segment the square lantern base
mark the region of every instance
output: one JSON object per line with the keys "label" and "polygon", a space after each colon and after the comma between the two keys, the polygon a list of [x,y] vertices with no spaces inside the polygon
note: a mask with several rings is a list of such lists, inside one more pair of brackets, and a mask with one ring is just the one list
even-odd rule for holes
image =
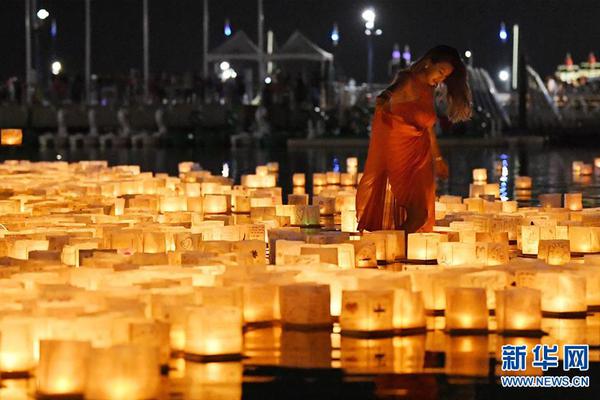
{"label": "square lantern base", "polygon": [[561,312],[542,311],[542,317],[545,318],[568,319],[585,319],[587,316],[587,311],[562,312]]}
{"label": "square lantern base", "polygon": [[35,398],[39,400],[83,400],[85,395],[81,394],[71,394],[55,395],[51,395],[40,393],[36,393]]}
{"label": "square lantern base", "polygon": [[3,379],[27,379],[31,377],[31,373],[28,371],[14,371],[6,372],[2,371],[4,372],[0,372],[0,378]]}
{"label": "square lantern base", "polygon": [[406,259],[402,259],[398,261],[401,263],[415,265],[436,265],[438,264],[437,259],[429,260],[420,260]]}
{"label": "square lantern base", "polygon": [[490,332],[489,329],[449,329],[451,330],[445,329],[444,332],[445,332],[449,335],[454,336],[461,336],[465,335],[470,336],[478,336],[483,335],[487,336]]}
{"label": "square lantern base", "polygon": [[244,323],[243,330],[244,333],[250,331],[266,328],[269,328],[274,326],[279,322],[275,320],[272,320],[268,321],[261,321]]}
{"label": "square lantern base", "polygon": [[313,331],[332,330],[333,328],[333,319],[331,322],[315,324],[296,324],[294,323],[282,322],[282,329],[301,331],[309,332]]}
{"label": "square lantern base", "polygon": [[367,339],[376,338],[385,338],[392,337],[396,334],[394,329],[387,330],[368,331],[346,330],[341,330],[340,335],[355,338]]}
{"label": "square lantern base", "polygon": [[397,336],[405,336],[418,335],[425,334],[427,333],[427,329],[424,325],[423,327],[405,328],[395,329],[394,331],[394,335]]}
{"label": "square lantern base", "polygon": [[502,331],[499,331],[498,334],[505,337],[527,337],[540,338],[546,335],[547,335],[547,333],[541,330],[506,330]]}

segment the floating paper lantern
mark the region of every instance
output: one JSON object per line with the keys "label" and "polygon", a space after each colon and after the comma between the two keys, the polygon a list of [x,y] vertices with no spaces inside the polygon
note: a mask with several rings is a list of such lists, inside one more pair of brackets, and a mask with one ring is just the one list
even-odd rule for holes
{"label": "floating paper lantern", "polygon": [[365,237],[360,240],[351,242],[354,247],[355,257],[355,264],[357,268],[377,268],[377,250],[376,243],[368,238],[369,237]]}
{"label": "floating paper lantern", "polygon": [[600,227],[572,226],[569,229],[569,239],[571,252],[580,253],[591,253],[600,252]]}
{"label": "floating paper lantern", "polygon": [[573,161],[572,164],[572,173],[575,174],[580,174],[583,164],[584,164],[583,161]]}
{"label": "floating paper lantern", "polygon": [[204,195],[203,199],[203,209],[204,213],[209,214],[220,214],[227,213],[229,209],[229,200],[228,196],[224,195],[216,195],[210,194],[208,195]]}
{"label": "floating paper lantern", "polygon": [[327,185],[327,174],[323,173],[313,173],[313,186],[323,186]]}
{"label": "floating paper lantern", "polygon": [[391,290],[344,290],[342,293],[342,305],[340,319],[340,325],[343,333],[350,331],[356,332],[393,331],[393,318],[394,292]]}
{"label": "floating paper lantern", "polygon": [[341,173],[337,172],[330,171],[326,173],[326,183],[329,185],[340,185],[341,179]]}
{"label": "floating paper lantern", "polygon": [[437,233],[410,233],[408,236],[408,253],[407,258],[410,260],[428,261],[437,259],[438,243],[447,241],[447,236]]}
{"label": "floating paper lantern", "polygon": [[581,167],[581,169],[580,174],[586,176],[592,175],[593,173],[593,165],[591,164],[583,164]]}
{"label": "floating paper lantern", "polygon": [[540,272],[535,275],[532,286],[542,292],[541,303],[542,312],[552,314],[585,313],[587,309],[586,298],[586,286],[585,277],[564,271],[557,272]]}
{"label": "floating paper lantern", "polygon": [[328,285],[306,284],[281,285],[279,294],[281,318],[283,324],[293,327],[298,326],[318,326],[329,327],[331,324],[330,307],[330,291]]}
{"label": "floating paper lantern", "polygon": [[532,178],[528,176],[517,176],[515,179],[515,188],[518,189],[531,189],[532,187]]}
{"label": "floating paper lantern", "polygon": [[478,183],[486,183],[487,181],[487,169],[483,168],[477,168],[472,170],[472,172],[473,182]]}
{"label": "floating paper lantern", "polygon": [[335,198],[318,196],[313,196],[312,201],[314,205],[319,207],[320,213],[322,215],[331,215],[335,213]]}
{"label": "floating paper lantern", "polygon": [[426,327],[425,310],[422,292],[415,292],[404,289],[398,289],[394,291],[394,309],[393,324],[395,329],[401,330],[417,330]]}
{"label": "floating paper lantern", "polygon": [[468,211],[479,213],[482,213],[483,211],[484,204],[484,200],[480,198],[469,198],[464,200],[464,204],[466,205]]}
{"label": "floating paper lantern", "polygon": [[539,194],[538,198],[540,202],[540,206],[544,208],[560,208],[562,205],[562,198],[563,196],[559,193],[551,193],[549,194]]}
{"label": "floating paper lantern", "polygon": [[356,173],[341,173],[340,178],[340,184],[343,186],[355,186],[357,177]]}
{"label": "floating paper lantern", "polygon": [[242,312],[239,307],[223,306],[201,306],[199,307],[191,307],[187,314],[185,350],[186,354],[193,357],[238,357],[242,352],[243,341],[242,332]]}
{"label": "floating paper lantern", "polygon": [[503,290],[499,290],[495,292],[496,298],[496,312],[497,330],[506,333],[515,333],[527,331],[535,332],[541,330],[541,322],[542,318],[541,307],[541,294],[539,290],[527,288],[510,288]]}
{"label": "floating paper lantern", "polygon": [[568,239],[568,232],[566,226],[549,226],[527,225],[525,226],[521,226],[521,239],[520,243],[523,254],[534,255],[538,254],[539,240],[545,240]]}
{"label": "floating paper lantern", "polygon": [[20,373],[29,371],[34,365],[34,346],[32,334],[32,321],[24,318],[16,317],[5,317],[0,323],[0,371],[4,373]]}
{"label": "floating paper lantern", "polygon": [[269,173],[269,168],[265,165],[260,165],[255,167],[255,174],[258,176],[267,176]]}
{"label": "floating paper lantern", "polygon": [[346,160],[347,172],[351,174],[356,174],[358,169],[358,159],[355,157],[348,157]]}
{"label": "floating paper lantern", "polygon": [[470,184],[469,187],[469,198],[475,198],[485,194],[486,192],[486,184],[480,183],[476,183],[474,184]]}
{"label": "floating paper lantern", "polygon": [[39,365],[36,372],[37,388],[37,392],[45,396],[83,394],[86,380],[87,359],[90,350],[90,346],[89,342],[73,341],[49,340],[42,340],[40,343],[40,358]]}
{"label": "floating paper lantern", "polygon": [[288,205],[308,205],[308,202],[309,198],[307,194],[289,194],[288,197]]}
{"label": "floating paper lantern", "polygon": [[365,238],[374,242],[376,246],[376,253],[377,261],[388,263],[393,263],[404,258],[406,254],[405,245],[405,235],[404,231],[383,230],[381,231],[376,231],[365,234]]}
{"label": "floating paper lantern", "polygon": [[244,322],[249,323],[253,323],[273,321],[279,319],[279,312],[278,293],[277,286],[270,284],[264,284],[255,283],[251,284],[245,284],[243,288],[243,314]]}
{"label": "floating paper lantern", "polygon": [[577,211],[582,210],[582,193],[565,193],[564,196],[564,202],[565,208],[566,208],[572,211]]}
{"label": "floating paper lantern", "polygon": [[346,232],[357,232],[358,223],[356,213],[356,211],[352,210],[343,210],[341,216],[341,231]]}
{"label": "floating paper lantern", "polygon": [[306,178],[304,173],[294,173],[292,177],[293,185],[295,187],[301,187],[305,186],[306,182]]}
{"label": "floating paper lantern", "polygon": [[571,261],[570,240],[540,240],[539,243],[538,254],[538,258],[550,265],[563,265]]}
{"label": "floating paper lantern", "polygon": [[438,244],[438,251],[437,260],[439,265],[448,266],[452,266],[468,264],[483,265],[487,265],[487,243],[472,243],[450,242],[444,242]]}
{"label": "floating paper lantern", "polygon": [[486,295],[485,289],[479,288],[468,288],[446,287],[446,330],[450,332],[457,332],[480,331],[487,330],[488,326],[488,313]]}
{"label": "floating paper lantern", "polygon": [[18,146],[22,144],[23,134],[21,129],[0,129],[0,144],[4,146]]}
{"label": "floating paper lantern", "polygon": [[93,349],[88,360],[88,376],[85,391],[85,398],[94,399],[120,400],[131,399],[148,399],[157,397],[160,381],[158,354],[156,348],[133,345],[120,345],[108,348]]}

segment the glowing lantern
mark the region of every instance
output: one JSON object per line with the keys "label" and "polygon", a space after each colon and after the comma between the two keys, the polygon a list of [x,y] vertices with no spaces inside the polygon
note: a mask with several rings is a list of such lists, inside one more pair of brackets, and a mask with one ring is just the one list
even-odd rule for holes
{"label": "glowing lantern", "polygon": [[410,260],[429,261],[437,259],[438,249],[438,243],[447,241],[447,236],[437,233],[410,233],[408,236],[408,253],[407,258]]}
{"label": "glowing lantern", "polygon": [[466,204],[468,212],[469,211],[475,212],[477,213],[481,213],[483,212],[484,204],[484,200],[480,198],[468,198],[464,200],[464,204]]}
{"label": "glowing lantern", "polygon": [[115,400],[157,398],[160,380],[157,348],[134,345],[120,345],[108,348],[93,349],[88,360],[88,374],[85,391],[85,398]]}
{"label": "glowing lantern", "polygon": [[314,173],[313,176],[313,186],[323,186],[327,185],[327,174],[321,173]]}
{"label": "glowing lantern", "polygon": [[18,146],[22,144],[23,134],[21,129],[2,129],[0,132],[0,144],[4,146]]}
{"label": "glowing lantern", "polygon": [[330,327],[332,323],[330,313],[330,291],[328,285],[308,284],[301,284],[285,285],[281,286],[279,294],[281,318],[283,324],[291,327],[298,326]]}
{"label": "glowing lantern", "polygon": [[502,204],[502,212],[507,213],[514,213],[518,211],[518,203],[515,201],[503,201]]}
{"label": "glowing lantern", "polygon": [[318,206],[320,211],[320,215],[331,215],[335,213],[335,198],[329,197],[313,196],[313,205]]}
{"label": "glowing lantern", "polygon": [[393,331],[393,316],[394,294],[393,290],[342,290],[342,305],[340,319],[340,325],[343,332],[348,331],[353,332]]}
{"label": "glowing lantern", "polygon": [[405,245],[405,236],[404,231],[383,230],[381,231],[376,231],[365,234],[365,238],[375,243],[376,247],[376,254],[377,260],[386,263],[393,263],[404,258],[406,254]]}
{"label": "glowing lantern", "polygon": [[341,232],[357,232],[358,221],[357,220],[356,211],[350,210],[343,210],[341,216]]}
{"label": "glowing lantern", "polygon": [[500,194],[500,190],[499,185],[498,183],[487,183],[486,185],[485,183],[484,193],[485,195],[492,196],[495,198],[499,198]]}
{"label": "glowing lantern", "polygon": [[534,255],[538,255],[539,240],[546,240],[567,239],[569,234],[566,226],[551,226],[529,225],[521,226],[521,239],[520,243],[523,254]]}
{"label": "glowing lantern", "polygon": [[225,195],[216,195],[211,194],[203,196],[203,209],[204,213],[209,214],[223,214],[228,212],[229,208],[229,197]]}
{"label": "glowing lantern", "polygon": [[583,161],[573,161],[572,164],[572,173],[575,174],[580,174],[583,164],[584,164]]}
{"label": "glowing lantern", "polygon": [[488,329],[488,312],[486,296],[486,291],[482,288],[474,288],[446,287],[446,330],[450,332],[465,331],[483,331]]}
{"label": "glowing lantern", "polygon": [[472,170],[473,183],[474,182],[479,184],[483,183],[487,183],[487,169],[483,168],[477,168]]}
{"label": "glowing lantern", "polygon": [[518,189],[531,189],[532,187],[532,178],[527,176],[517,176],[515,179],[515,188]]}
{"label": "glowing lantern", "polygon": [[550,193],[548,194],[539,194],[538,198],[540,202],[540,206],[544,208],[560,208],[562,205],[562,198],[563,196],[559,193]]}
{"label": "glowing lantern", "polygon": [[540,331],[542,318],[541,307],[541,294],[539,290],[528,288],[518,287],[495,291],[496,299],[496,312],[497,330],[506,334],[516,333],[526,331]]}
{"label": "glowing lantern", "polygon": [[266,176],[269,174],[269,170],[267,166],[265,165],[260,165],[255,167],[255,174],[258,176]]}
{"label": "glowing lantern", "polygon": [[42,340],[40,343],[40,359],[38,368],[36,372],[37,386],[38,393],[47,396],[78,394],[84,393],[86,377],[87,358],[90,350],[90,342],[72,341],[48,340]]}
{"label": "glowing lantern", "polygon": [[347,172],[350,174],[356,174],[358,170],[358,159],[355,157],[348,157],[346,160],[346,161]]}
{"label": "glowing lantern", "polygon": [[292,177],[293,185],[295,187],[301,187],[305,186],[306,182],[306,178],[304,173],[294,173]]}
{"label": "glowing lantern", "polygon": [[376,243],[367,237],[360,240],[355,240],[351,242],[354,247],[355,257],[355,264],[357,268],[373,268],[377,267],[376,247]]}
{"label": "glowing lantern", "polygon": [[185,353],[194,357],[238,357],[242,352],[243,341],[242,332],[242,312],[239,307],[223,306],[203,306],[199,307],[191,307],[188,312],[187,317],[186,330]]}
{"label": "glowing lantern", "polygon": [[577,253],[591,253],[600,252],[600,227],[576,226],[570,226],[569,231],[570,251]]}
{"label": "glowing lantern", "polygon": [[591,164],[584,164],[581,166],[581,170],[580,174],[583,175],[588,176],[593,174],[593,165]]}
{"label": "glowing lantern", "polygon": [[394,291],[394,309],[393,324],[395,329],[408,331],[420,329],[426,327],[425,310],[422,292],[415,292],[404,289],[398,289]]}
{"label": "glowing lantern", "polygon": [[352,186],[356,185],[356,181],[357,175],[354,173],[341,173],[340,178],[340,184],[343,186]]}
{"label": "glowing lantern", "polygon": [[550,265],[563,265],[571,261],[570,240],[540,240],[538,250],[538,258]]}
{"label": "glowing lantern", "polygon": [[329,171],[326,174],[326,181],[328,185],[340,185],[341,179],[341,173],[337,172]]}
{"label": "glowing lantern", "polygon": [[288,197],[288,205],[308,205],[308,201],[309,199],[308,195],[303,193],[304,194],[289,194]]}
{"label": "glowing lantern", "polygon": [[476,183],[474,184],[470,184],[469,187],[469,198],[476,198],[480,196],[480,195],[484,195],[485,193],[486,184],[480,183]]}
{"label": "glowing lantern", "polygon": [[34,350],[32,334],[32,325],[31,321],[23,318],[15,317],[5,317],[0,323],[0,332],[1,336],[0,347],[0,371],[11,373],[28,372],[34,365]]}
{"label": "glowing lantern", "polygon": [[248,323],[252,323],[272,321],[279,319],[279,307],[277,293],[277,286],[269,284],[261,284],[256,283],[252,284],[245,284],[243,288],[243,312],[244,322]]}
{"label": "glowing lantern", "polygon": [[564,202],[565,208],[566,208],[572,211],[577,211],[582,210],[583,206],[582,205],[582,193],[565,193],[564,196]]}
{"label": "glowing lantern", "polygon": [[587,309],[586,298],[586,286],[585,277],[564,271],[557,272],[541,272],[536,274],[532,286],[542,292],[541,304],[542,312],[550,314],[586,313]]}

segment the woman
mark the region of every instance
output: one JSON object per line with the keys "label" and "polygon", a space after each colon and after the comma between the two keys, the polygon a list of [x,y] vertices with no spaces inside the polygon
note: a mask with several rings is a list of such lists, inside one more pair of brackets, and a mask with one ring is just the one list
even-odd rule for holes
{"label": "woman", "polygon": [[448,46],[436,46],[408,68],[399,72],[391,85],[378,96],[372,123],[372,130],[368,154],[363,176],[358,187],[356,203],[359,230],[401,229],[408,233],[433,231],[434,221],[435,191],[434,174],[447,179],[448,167],[440,153],[433,127],[436,121],[434,102],[434,89],[443,82],[447,90],[447,116],[453,122],[468,120],[471,115],[471,95],[467,80],[466,68],[456,49]]}

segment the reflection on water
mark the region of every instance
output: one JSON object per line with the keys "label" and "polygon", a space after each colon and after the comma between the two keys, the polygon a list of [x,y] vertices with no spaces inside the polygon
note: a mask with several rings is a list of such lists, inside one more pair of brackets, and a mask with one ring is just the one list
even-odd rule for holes
{"label": "reflection on water", "polygon": [[[198,161],[201,166],[215,174],[221,174],[225,168],[230,176],[238,182],[243,174],[254,173],[255,166],[272,161],[280,162],[280,183],[285,193],[292,193],[291,176],[295,171],[307,173],[307,183],[309,191],[312,183],[312,173],[345,168],[346,157],[356,156],[359,160],[359,169],[363,168],[368,148],[337,147],[308,149],[257,149],[253,148],[237,149],[216,147],[209,148],[133,149],[101,149],[53,150],[37,150],[17,148],[1,148],[0,159],[56,160],[58,154],[63,161],[102,159],[112,164],[139,164],[143,171],[176,173],[179,161]],[[439,184],[438,190],[440,194],[455,194],[467,197],[472,176],[472,169],[480,167],[488,169],[488,181],[500,183],[502,197],[514,198],[516,194],[513,189],[516,175],[531,176],[533,180],[533,190],[526,193],[518,193],[517,197],[525,203],[535,200],[540,193],[579,191],[584,192],[584,206],[600,206],[600,176],[573,176],[571,172],[572,161],[581,160],[591,163],[595,157],[600,157],[600,145],[594,148],[577,148],[530,146],[506,147],[453,146],[443,149],[451,170],[450,180]]]}

